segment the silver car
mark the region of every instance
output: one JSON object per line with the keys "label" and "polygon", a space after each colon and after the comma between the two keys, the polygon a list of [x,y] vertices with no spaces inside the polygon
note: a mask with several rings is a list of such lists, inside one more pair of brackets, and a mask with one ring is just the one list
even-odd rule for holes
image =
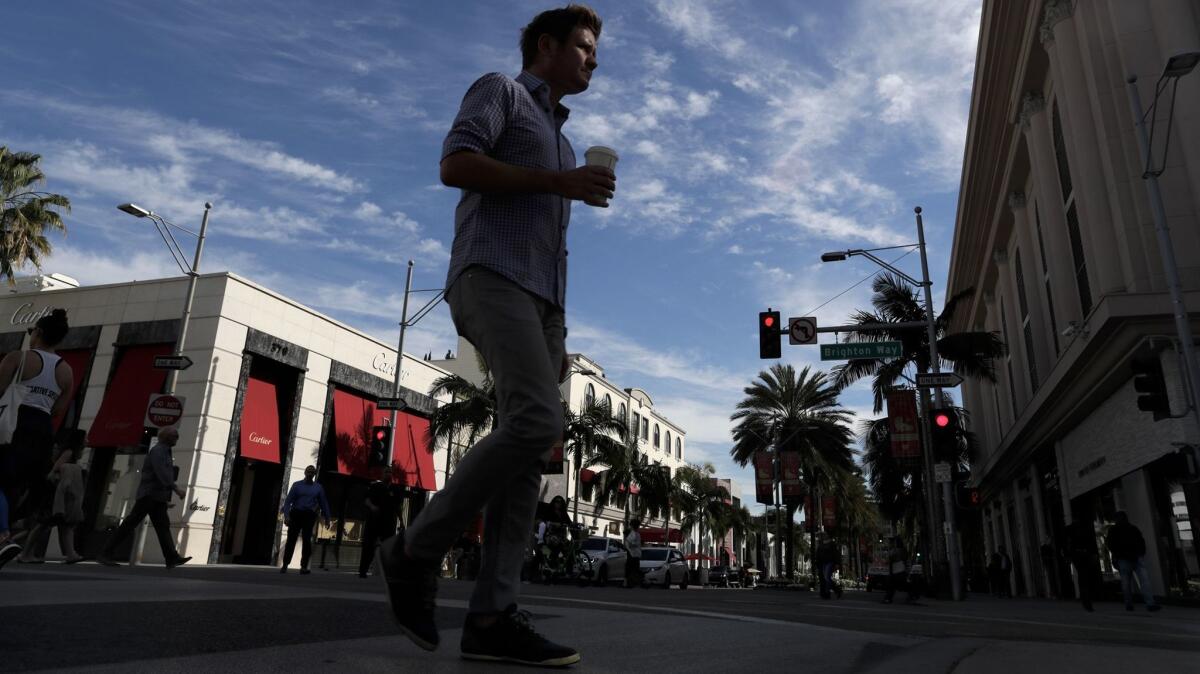
{"label": "silver car", "polygon": [[642,556],[640,562],[643,585],[656,585],[668,589],[673,585],[677,585],[682,589],[686,589],[688,585],[688,568],[681,552],[674,548],[662,546],[647,546],[642,548]]}
{"label": "silver car", "polygon": [[603,585],[612,580],[624,580],[627,554],[623,545],[618,541],[597,536],[592,536],[582,543],[582,551],[592,559],[594,574],[597,584]]}

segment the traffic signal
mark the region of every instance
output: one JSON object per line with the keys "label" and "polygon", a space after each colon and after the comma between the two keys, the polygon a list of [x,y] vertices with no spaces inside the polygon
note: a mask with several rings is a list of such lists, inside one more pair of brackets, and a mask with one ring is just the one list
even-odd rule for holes
{"label": "traffic signal", "polygon": [[392,430],[391,426],[385,425],[377,425],[372,428],[368,460],[368,467],[384,467],[389,465],[388,457],[388,453],[391,446],[391,438]]}
{"label": "traffic signal", "polygon": [[966,481],[960,481],[955,483],[955,500],[959,508],[964,509],[974,509],[982,506],[982,494],[979,488],[968,487]]}
{"label": "traffic signal", "polygon": [[769,309],[764,312],[760,312],[758,322],[760,342],[760,359],[777,359],[781,357],[781,337],[780,312]]}
{"label": "traffic signal", "polygon": [[1131,362],[1134,376],[1134,388],[1139,394],[1137,398],[1137,405],[1139,410],[1152,412],[1154,421],[1172,417],[1161,362],[1157,355],[1137,358]]}
{"label": "traffic signal", "polygon": [[936,456],[956,456],[961,430],[958,412],[953,408],[934,408],[930,414],[930,427],[931,443]]}

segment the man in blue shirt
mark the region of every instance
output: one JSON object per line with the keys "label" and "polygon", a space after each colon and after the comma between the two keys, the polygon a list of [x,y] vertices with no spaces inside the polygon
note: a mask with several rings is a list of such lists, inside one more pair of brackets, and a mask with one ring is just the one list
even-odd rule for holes
{"label": "man in blue shirt", "polygon": [[534,631],[527,613],[516,608],[524,552],[535,515],[542,469],[564,430],[558,387],[566,372],[565,326],[566,234],[572,199],[602,208],[615,189],[615,176],[607,167],[576,167],[574,151],[561,130],[570,112],[559,100],[587,90],[594,68],[602,20],[589,7],[574,5],[541,13],[521,32],[523,70],[515,79],[499,73],[487,74],[471,85],[443,145],[440,173],[443,184],[461,189],[445,295],[457,330],[482,354],[495,383],[498,425],[469,451],[442,488],[404,533],[382,543],[378,557],[393,613],[405,634],[421,647],[432,651],[440,642],[434,619],[437,570],[445,553],[482,509],[485,513],[482,564],[463,630],[461,653],[464,658],[552,666],[570,665],[581,659],[574,649],[549,642]]}
{"label": "man in blue shirt", "polygon": [[109,566],[119,565],[111,557],[118,545],[128,537],[145,518],[149,516],[157,537],[167,568],[173,568],[189,561],[192,557],[182,557],[177,552],[170,531],[170,520],[167,512],[172,493],[183,499],[186,492],[175,484],[176,470],[173,463],[172,448],[179,439],[177,428],[165,428],[158,432],[156,444],[150,449],[143,463],[140,480],[133,508],[108,541],[96,559],[100,563]]}
{"label": "man in blue shirt", "polygon": [[302,540],[301,565],[300,575],[310,574],[309,565],[313,532],[319,510],[326,528],[330,527],[330,508],[323,487],[315,481],[317,471],[314,466],[310,465],[305,468],[304,479],[294,483],[289,490],[282,509],[282,513],[288,530],[283,562],[279,573],[286,573],[294,552],[297,536]]}

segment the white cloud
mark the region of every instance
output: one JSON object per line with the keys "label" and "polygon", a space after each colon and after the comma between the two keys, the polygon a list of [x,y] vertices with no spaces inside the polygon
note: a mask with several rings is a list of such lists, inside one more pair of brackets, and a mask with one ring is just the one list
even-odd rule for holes
{"label": "white cloud", "polygon": [[42,265],[43,273],[61,273],[74,278],[84,285],[97,285],[182,276],[179,267],[172,263],[168,251],[140,252],[128,251],[124,254],[106,255],[100,252],[79,249],[59,243]]}
{"label": "white cloud", "polygon": [[698,49],[714,49],[727,58],[737,58],[746,46],[745,40],[733,34],[728,28],[728,24],[716,16],[707,3],[700,0],[655,0],[654,6],[662,22],[671,29],[682,34],[685,44]]}

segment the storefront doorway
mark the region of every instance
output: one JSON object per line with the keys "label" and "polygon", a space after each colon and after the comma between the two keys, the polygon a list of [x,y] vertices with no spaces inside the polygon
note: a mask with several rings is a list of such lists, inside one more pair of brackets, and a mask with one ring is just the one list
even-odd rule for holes
{"label": "storefront doorway", "polygon": [[283,467],[278,463],[254,460],[238,457],[235,462],[231,482],[228,512],[225,522],[226,531],[223,537],[222,562],[241,564],[268,565],[273,563],[274,540],[283,480]]}

